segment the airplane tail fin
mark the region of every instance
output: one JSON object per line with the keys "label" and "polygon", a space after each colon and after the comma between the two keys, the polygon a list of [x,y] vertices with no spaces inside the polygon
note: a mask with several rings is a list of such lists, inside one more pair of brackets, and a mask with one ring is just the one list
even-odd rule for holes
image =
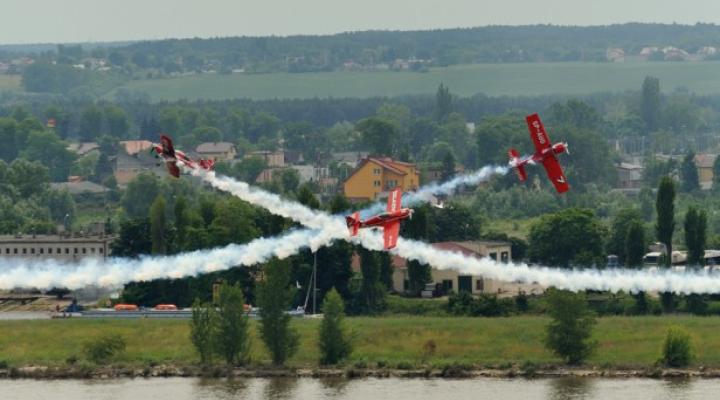
{"label": "airplane tail fin", "polygon": [[521,181],[525,181],[527,179],[527,175],[524,164],[520,164],[518,161],[520,156],[517,150],[512,147],[508,152],[510,160],[510,164],[516,169],[518,176]]}
{"label": "airplane tail fin", "polygon": [[360,216],[359,212],[355,212],[350,216],[346,216],[346,221],[348,229],[349,228],[351,236],[354,236],[358,234],[358,232],[360,225]]}

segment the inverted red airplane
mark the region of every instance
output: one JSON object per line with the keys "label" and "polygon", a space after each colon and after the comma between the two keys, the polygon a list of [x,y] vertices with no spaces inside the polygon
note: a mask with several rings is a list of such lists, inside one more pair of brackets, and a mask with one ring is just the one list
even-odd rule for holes
{"label": "inverted red airplane", "polygon": [[402,194],[400,188],[396,188],[389,194],[387,205],[386,212],[374,216],[364,221],[360,219],[360,215],[357,211],[350,216],[346,216],[346,222],[352,236],[357,235],[360,228],[371,227],[382,227],[384,231],[384,248],[387,250],[395,247],[398,239],[400,226],[400,221],[407,218],[411,218],[413,210],[408,208],[401,208],[401,200]]}
{"label": "inverted red airplane", "polygon": [[562,153],[569,153],[568,147],[567,143],[557,143],[552,145],[538,114],[533,114],[526,117],[526,121],[529,129],[530,135],[534,143],[536,151],[534,154],[528,157],[521,158],[517,150],[513,149],[509,149],[510,167],[516,168],[519,177],[521,181],[527,180],[527,174],[525,170],[525,165],[529,163],[542,163],[547,173],[548,177],[553,184],[558,193],[564,193],[570,189],[559,162],[556,156]]}
{"label": "inverted red airplane", "polygon": [[170,137],[161,133],[160,138],[161,143],[153,145],[151,152],[154,152],[156,157],[160,157],[164,159],[169,173],[176,178],[179,177],[180,171],[176,163],[181,162],[191,169],[199,168],[209,170],[214,169],[214,161],[201,159],[196,162],[185,155],[185,153],[179,150],[175,150]]}

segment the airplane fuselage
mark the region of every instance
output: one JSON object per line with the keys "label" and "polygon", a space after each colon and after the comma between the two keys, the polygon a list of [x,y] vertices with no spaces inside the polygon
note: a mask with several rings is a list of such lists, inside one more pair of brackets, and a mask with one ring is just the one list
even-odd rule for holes
{"label": "airplane fuselage", "polygon": [[403,208],[394,212],[387,212],[379,214],[375,216],[371,217],[364,221],[360,221],[359,228],[379,226],[384,226],[389,223],[405,219],[410,218],[413,210],[408,208]]}
{"label": "airplane fuselage", "polygon": [[510,166],[515,167],[524,165],[530,162],[535,163],[542,163],[545,158],[549,156],[555,156],[567,152],[567,147],[566,143],[557,143],[550,147],[540,152],[536,152],[531,156],[525,158],[521,158],[515,159],[510,161]]}

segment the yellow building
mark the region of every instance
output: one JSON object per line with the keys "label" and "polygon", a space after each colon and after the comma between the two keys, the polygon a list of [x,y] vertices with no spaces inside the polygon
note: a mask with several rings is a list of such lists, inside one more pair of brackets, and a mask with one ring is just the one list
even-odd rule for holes
{"label": "yellow building", "polygon": [[388,158],[368,157],[361,161],[357,168],[348,176],[344,183],[344,194],[348,199],[358,201],[373,200],[392,190],[398,186],[405,192],[417,189],[419,185],[419,174],[415,164],[397,161]]}
{"label": "yellow building", "polygon": [[698,170],[698,176],[700,185],[702,189],[708,189],[712,188],[714,177],[713,169],[715,161],[718,155],[714,154],[697,154],[695,157],[695,164]]}

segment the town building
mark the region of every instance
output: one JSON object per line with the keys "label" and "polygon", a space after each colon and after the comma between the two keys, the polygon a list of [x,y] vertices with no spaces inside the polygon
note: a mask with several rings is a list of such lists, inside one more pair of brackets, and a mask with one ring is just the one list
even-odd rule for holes
{"label": "town building", "polygon": [[124,187],[139,174],[143,172],[152,172],[163,177],[167,175],[167,170],[164,162],[160,160],[150,153],[153,143],[146,140],[133,140],[131,141],[120,141],[121,148],[115,160],[115,166],[114,173],[118,186]]}
{"label": "town building", "polygon": [[77,235],[0,235],[0,258],[10,259],[17,258],[37,260],[54,260],[68,262],[73,262],[88,258],[104,260],[110,255],[110,245],[114,237],[102,234],[92,235]]}
{"label": "town building", "polygon": [[362,201],[373,200],[383,196],[388,192],[398,187],[407,192],[418,189],[420,181],[419,173],[415,164],[393,160],[393,159],[381,157],[367,157],[361,161],[359,165],[353,170],[343,184],[344,194],[350,201]]}
{"label": "town building", "polygon": [[248,153],[244,156],[245,159],[250,158],[258,158],[264,160],[267,167],[272,168],[282,168],[286,166],[285,157],[285,152],[281,151],[256,151]]}
{"label": "town building", "polygon": [[635,164],[622,162],[615,165],[618,176],[618,189],[641,189],[643,182],[643,173],[644,169],[642,166]]}
{"label": "town building", "polygon": [[67,150],[71,151],[81,157],[86,155],[92,152],[92,151],[99,150],[99,145],[94,142],[83,142],[79,143],[72,143],[67,146]]}
{"label": "town building", "polygon": [[708,190],[712,188],[714,176],[713,167],[716,160],[718,156],[717,154],[696,154],[694,161],[698,171],[699,182],[701,189]]}
{"label": "town building", "polygon": [[196,152],[201,159],[210,159],[214,161],[227,161],[235,159],[237,152],[235,145],[229,142],[205,142],[196,147]]}

